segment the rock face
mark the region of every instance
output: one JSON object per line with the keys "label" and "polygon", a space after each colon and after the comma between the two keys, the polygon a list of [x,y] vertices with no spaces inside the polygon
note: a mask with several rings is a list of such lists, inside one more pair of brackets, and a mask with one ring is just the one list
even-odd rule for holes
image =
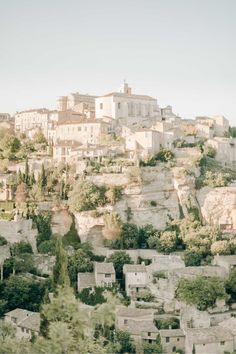
{"label": "rock face", "polygon": [[98,247],[103,245],[103,236],[102,231],[104,224],[103,216],[98,217],[94,217],[93,215],[93,211],[87,211],[85,212],[75,213],[75,218],[76,226],[81,242],[84,242],[89,241],[94,247]]}
{"label": "rock face", "polygon": [[218,226],[223,230],[225,229],[235,231],[236,229],[236,185],[230,185],[232,186],[211,189],[213,188],[205,187],[197,192],[197,198],[201,209],[202,217],[209,223]]}
{"label": "rock face", "polygon": [[67,233],[70,229],[70,227],[72,223],[72,217],[66,209],[62,209],[62,210],[53,211],[52,214],[52,231],[54,234],[58,234],[63,235]]}
{"label": "rock face", "polygon": [[130,207],[132,211],[132,219],[131,221],[139,226],[147,224],[151,224],[158,229],[164,229],[169,219],[169,215],[173,218],[179,217],[178,196],[174,186],[173,177],[173,172],[168,168],[163,165],[160,165],[156,167],[148,167],[141,169],[141,174],[142,184],[130,184],[125,188],[123,198],[114,206],[114,210],[120,215],[123,221],[126,221],[126,215],[125,210]]}

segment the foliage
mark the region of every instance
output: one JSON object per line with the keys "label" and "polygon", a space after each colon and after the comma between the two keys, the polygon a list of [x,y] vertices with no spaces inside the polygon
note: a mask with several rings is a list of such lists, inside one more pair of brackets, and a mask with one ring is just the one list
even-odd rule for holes
{"label": "foliage", "polygon": [[179,321],[179,319],[174,317],[169,317],[171,318],[156,319],[155,321],[155,325],[159,330],[166,329],[176,329],[180,328]]}
{"label": "foliage", "polygon": [[112,242],[112,247],[118,249],[137,249],[138,247],[138,228],[135,224],[127,223],[123,223],[121,230],[120,238]]}
{"label": "foliage", "polygon": [[100,287],[95,287],[94,289],[90,288],[86,288],[79,292],[78,296],[81,301],[86,304],[89,305],[93,306],[104,303],[106,300],[104,296],[103,297],[104,288]]}
{"label": "foliage", "polygon": [[105,195],[107,199],[108,202],[112,205],[113,205],[122,198],[122,188],[117,186],[112,186],[106,191]]}
{"label": "foliage", "polygon": [[117,251],[113,253],[113,254],[106,258],[106,262],[112,262],[114,266],[116,274],[117,279],[121,279],[123,276],[123,266],[126,264],[132,264],[133,262],[130,256],[126,252],[122,251]]}
{"label": "foliage", "polygon": [[16,203],[20,204],[26,202],[28,190],[27,192],[27,185],[23,182],[17,186],[15,199],[16,201]]}
{"label": "foliage", "polygon": [[159,152],[153,156],[146,159],[145,161],[143,160],[140,161],[140,166],[156,166],[158,162],[163,162],[165,163],[174,159],[175,155],[174,154],[171,150],[162,148],[164,149],[159,150],[161,151]]}
{"label": "foliage", "polygon": [[57,239],[53,238],[49,240],[46,240],[40,243],[38,247],[38,252],[44,254],[55,255],[56,253],[56,240]]}
{"label": "foliage", "polygon": [[114,343],[117,344],[118,344],[115,354],[120,354],[129,353],[134,354],[135,352],[135,347],[133,343],[133,341],[129,333],[125,331],[117,330],[115,332],[114,339]]}
{"label": "foliage", "polygon": [[151,343],[145,342],[143,345],[143,353],[146,354],[162,354],[163,352],[162,347],[160,343],[160,341],[161,340],[157,339],[156,343]]}
{"label": "foliage", "polygon": [[8,311],[18,308],[27,309],[31,311],[38,311],[42,302],[46,290],[51,284],[46,280],[42,280],[40,281],[33,278],[28,278],[21,276],[16,276],[12,275],[9,279],[4,282],[4,288],[0,297],[7,302],[6,309]]}
{"label": "foliage", "polygon": [[50,240],[52,235],[51,224],[51,215],[48,213],[43,213],[32,217],[35,222],[37,227],[38,232],[37,239],[37,247],[39,247],[39,246],[42,242]]}
{"label": "foliage", "polygon": [[74,249],[78,249],[80,245],[80,239],[75,225],[75,221],[73,218],[73,222],[71,224],[70,229],[62,238],[62,242],[64,247],[68,246],[72,246]]}
{"label": "foliage", "polygon": [[56,244],[56,260],[55,265],[53,269],[53,276],[54,286],[68,286],[70,282],[68,274],[68,268],[67,270],[68,264],[67,255],[62,245],[62,242],[60,238],[58,238]]}
{"label": "foliage", "polygon": [[6,158],[10,160],[14,160],[16,157],[16,153],[19,151],[21,144],[18,138],[15,136],[9,133],[6,133],[2,139],[0,141],[0,150],[2,150],[1,154],[1,158]]}
{"label": "foliage", "polygon": [[218,240],[220,241],[215,241],[211,246],[211,253],[214,255],[218,254],[223,255],[228,255],[232,253],[232,245],[229,241],[225,240]]}
{"label": "foliage", "polygon": [[2,236],[0,234],[0,246],[3,246],[7,244],[7,240]]}
{"label": "foliage", "polygon": [[169,254],[170,253],[176,250],[178,242],[176,231],[163,231],[160,236],[159,241],[157,244],[157,250],[161,252]]}
{"label": "foliage", "polygon": [[33,138],[33,144],[43,144],[47,145],[47,140],[44,135],[40,130],[39,132],[35,133],[34,137]]}
{"label": "foliage", "polygon": [[193,266],[200,266],[201,264],[202,256],[199,254],[195,252],[190,252],[192,251],[187,250],[184,255],[184,259],[185,265],[186,267]]}
{"label": "foliage", "polygon": [[105,204],[106,203],[106,199],[105,195],[106,189],[105,187],[100,187],[89,181],[81,180],[79,180],[74,186],[72,191],[69,194],[69,203],[70,209],[74,212],[79,212],[96,209],[97,207]]}
{"label": "foliage", "polygon": [[81,248],[76,250],[74,254],[68,258],[68,272],[70,280],[72,286],[76,287],[77,281],[77,276],[78,272],[89,272],[93,271],[93,262],[91,258],[92,256],[91,252],[92,251]]}
{"label": "foliage", "polygon": [[227,296],[225,291],[224,284],[218,277],[213,278],[209,278],[200,277],[191,280],[187,279],[180,279],[176,292],[176,296],[181,300],[189,304],[195,304],[200,310],[204,310],[209,307],[213,307],[217,298],[226,298]]}
{"label": "foliage", "polygon": [[226,283],[226,289],[227,293],[231,296],[232,301],[235,302],[236,300],[236,268],[233,268],[230,272],[229,277]]}
{"label": "foliage", "polygon": [[33,253],[32,247],[30,243],[29,242],[21,241],[17,243],[14,243],[11,247],[11,254],[14,255],[19,255],[28,253],[31,254]]}

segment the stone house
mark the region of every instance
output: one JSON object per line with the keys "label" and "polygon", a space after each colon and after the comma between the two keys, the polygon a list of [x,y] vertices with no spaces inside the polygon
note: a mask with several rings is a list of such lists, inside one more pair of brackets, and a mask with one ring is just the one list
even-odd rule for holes
{"label": "stone house", "polygon": [[116,314],[116,328],[120,330],[129,332],[132,337],[135,341],[135,342],[139,342],[146,341],[150,343],[155,342],[159,333],[158,329],[154,326],[154,311],[149,309],[140,309],[133,307],[118,306]]}
{"label": "stone house", "polygon": [[140,128],[128,136],[126,136],[125,141],[125,149],[128,151],[135,151],[137,156],[143,157],[157,153],[158,153],[163,145],[163,138],[161,133],[155,130],[150,129],[146,128]]}
{"label": "stone house", "polygon": [[228,329],[218,326],[213,326],[215,327],[189,329],[185,331],[186,340],[185,349],[185,354],[219,354],[232,353],[234,349],[234,343],[233,336]]}
{"label": "stone house", "polygon": [[125,277],[125,290],[127,295],[130,296],[136,296],[138,293],[146,288],[148,281],[148,279],[146,267],[144,264],[132,265],[134,264],[127,264],[123,266],[123,273]]}
{"label": "stone house", "polygon": [[6,313],[4,318],[5,322],[10,323],[14,326],[16,327],[16,337],[22,339],[20,338],[30,339],[34,336],[38,336],[40,331],[40,313],[38,312],[33,312],[26,310],[18,308],[16,309]]}
{"label": "stone house", "polygon": [[226,319],[219,323],[219,326],[222,327],[227,330],[232,334],[234,343],[234,350],[236,350],[236,319],[235,317],[231,317],[231,318]]}
{"label": "stone house", "polygon": [[161,339],[161,343],[163,350],[163,354],[171,354],[177,351],[178,350],[182,350],[184,353],[185,347],[185,335],[182,329],[166,329],[164,330],[159,330],[160,337]]}
{"label": "stone house", "polygon": [[80,293],[83,289],[87,288],[102,287],[112,287],[112,286],[116,281],[116,277],[114,268],[113,263],[99,262],[94,262],[94,270],[91,274],[91,272],[79,272],[77,276],[77,289]]}

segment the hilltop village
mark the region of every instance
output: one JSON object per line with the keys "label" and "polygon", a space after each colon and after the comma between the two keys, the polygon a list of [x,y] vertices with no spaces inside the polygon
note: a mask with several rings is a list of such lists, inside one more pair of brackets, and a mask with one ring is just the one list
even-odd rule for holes
{"label": "hilltop village", "polygon": [[75,354],[123,354],[127,353],[148,354],[236,354],[236,130],[224,116],[200,116],[193,119],[185,119],[174,113],[171,106],[161,107],[156,98],[141,94],[135,94],[128,84],[124,83],[119,90],[99,97],[76,92],[57,98],[55,111],[44,108],[26,110],[15,114],[0,113],[0,350],[0,354],[58,354],[62,353]]}

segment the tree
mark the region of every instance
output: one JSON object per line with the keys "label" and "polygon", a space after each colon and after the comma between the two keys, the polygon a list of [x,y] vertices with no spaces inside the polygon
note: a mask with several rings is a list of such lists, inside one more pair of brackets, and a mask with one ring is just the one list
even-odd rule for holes
{"label": "tree", "polygon": [[143,353],[146,354],[162,354],[163,352],[162,347],[160,343],[160,340],[157,340],[156,343],[144,343],[143,346]]}
{"label": "tree", "polygon": [[112,242],[112,247],[113,247],[117,249],[137,249],[138,247],[138,227],[134,224],[128,223],[124,223],[122,224],[121,233],[119,239],[116,240]]}
{"label": "tree", "polygon": [[121,279],[123,276],[123,266],[126,264],[132,264],[133,262],[130,256],[126,252],[122,251],[117,251],[113,253],[113,254],[106,258],[106,262],[112,262],[114,266],[116,274],[117,279]]}
{"label": "tree", "polygon": [[12,275],[6,282],[2,295],[3,300],[8,301],[6,306],[8,311],[18,308],[27,309],[31,311],[38,311],[40,306],[46,290],[49,285],[48,281],[46,280],[41,281],[23,277],[24,276],[16,276]]}
{"label": "tree", "polygon": [[35,133],[34,137],[33,138],[33,143],[36,144],[43,144],[47,145],[47,143],[48,145],[47,140],[44,135],[40,130],[39,132]]}
{"label": "tree", "polygon": [[8,133],[4,135],[4,136],[1,140],[0,145],[0,149],[4,152],[2,153],[4,158],[9,158],[7,159],[11,160],[15,158],[15,154],[19,151],[21,144],[18,138],[11,134]]}
{"label": "tree", "polygon": [[64,249],[63,248],[61,239],[58,238],[56,244],[56,260],[55,265],[53,269],[53,274],[54,286],[68,286],[70,282],[68,274],[68,268],[67,270],[68,264],[67,255]]}
{"label": "tree", "polygon": [[213,307],[217,298],[222,298],[226,299],[227,295],[225,290],[223,281],[216,277],[214,278],[205,278],[200,276],[195,279],[180,279],[176,292],[177,297],[181,300],[189,304],[195,304],[200,310],[204,310],[209,307]]}
{"label": "tree", "polygon": [[114,341],[114,342],[116,346],[116,354],[132,353],[134,354],[135,352],[135,347],[132,339],[129,333],[125,331],[117,330],[116,332],[115,330]]}
{"label": "tree", "polygon": [[96,209],[99,205],[100,206],[104,205],[106,201],[105,192],[106,191],[105,187],[100,187],[89,181],[79,180],[74,186],[73,190],[69,193],[69,203],[70,209],[74,212],[79,212]]}
{"label": "tree", "polygon": [[226,282],[226,289],[227,293],[231,296],[232,301],[235,302],[236,300],[236,268],[235,268],[230,271],[230,272],[228,280]]}
{"label": "tree", "polygon": [[38,252],[44,254],[55,255],[56,253],[56,240],[54,237],[53,239],[47,240],[40,243],[38,247]]}
{"label": "tree", "polygon": [[167,254],[172,252],[176,250],[178,241],[176,231],[165,231],[161,233],[159,241],[157,245],[157,250],[161,252],[167,253]]}
{"label": "tree", "polygon": [[43,163],[41,167],[41,172],[38,178],[38,183],[42,191],[43,189],[44,191],[45,186],[46,188],[47,182],[47,177],[44,165]]}
{"label": "tree", "polygon": [[77,276],[78,272],[91,272],[93,269],[93,263],[91,259],[91,255],[83,249],[77,249],[73,255],[69,257],[68,262],[68,272],[70,280],[72,285],[75,286],[77,282]]}
{"label": "tree", "polygon": [[43,213],[35,216],[33,218],[37,226],[38,233],[37,240],[37,248],[43,241],[47,241],[50,240],[52,235],[51,224],[51,215],[48,213]]}
{"label": "tree", "polygon": [[231,243],[229,241],[225,240],[218,240],[220,241],[215,241],[211,246],[211,253],[214,255],[218,254],[223,255],[227,255],[231,254]]}
{"label": "tree", "polygon": [[2,236],[0,234],[0,246],[3,246],[7,244],[7,240]]}

